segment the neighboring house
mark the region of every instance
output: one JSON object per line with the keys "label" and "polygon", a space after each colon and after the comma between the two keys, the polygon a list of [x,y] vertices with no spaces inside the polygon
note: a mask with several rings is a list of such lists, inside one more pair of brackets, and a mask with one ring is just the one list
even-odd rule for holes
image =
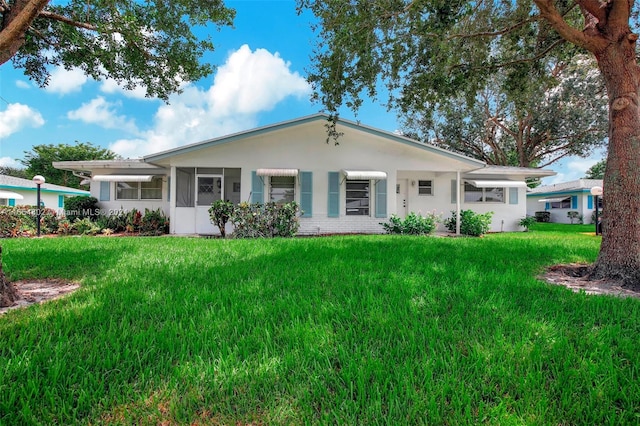
{"label": "neighboring house", "polygon": [[91,179],[91,193],[105,210],[160,208],[171,218],[170,232],[174,234],[211,234],[220,232],[210,221],[208,210],[212,202],[221,198],[236,203],[244,202],[297,201],[304,212],[300,219],[299,234],[352,233],[383,233],[381,222],[386,222],[393,213],[404,218],[409,212],[423,213],[434,212],[449,217],[452,211],[470,209],[479,212],[494,211],[491,231],[514,231],[520,229],[518,221],[526,216],[526,178],[555,175],[554,171],[526,168],[488,166],[481,161],[418,142],[403,136],[344,120],[337,121],[338,145],[327,138],[327,115],[318,114],[184,146],[132,160],[56,162],[53,167],[84,173]]}
{"label": "neighboring house", "polygon": [[[552,185],[540,186],[529,191],[527,195],[527,215],[534,216],[536,211],[548,211],[550,214],[550,221],[556,223],[571,223],[571,219],[567,216],[569,211],[576,211],[578,215],[583,218],[584,223],[592,223],[592,215],[595,211],[595,197],[591,195],[591,188],[597,186],[602,187],[604,181],[593,179],[581,179]],[[598,209],[602,211],[602,197],[598,197]],[[578,223],[575,219],[573,223]]]}
{"label": "neighboring house", "polygon": [[[37,205],[37,185],[31,180],[4,175],[0,175],[0,205],[13,206],[25,205],[32,206]],[[68,187],[46,183],[41,185],[41,205],[53,209],[60,215],[64,215],[64,201],[65,197],[74,196],[89,196],[90,192]]]}

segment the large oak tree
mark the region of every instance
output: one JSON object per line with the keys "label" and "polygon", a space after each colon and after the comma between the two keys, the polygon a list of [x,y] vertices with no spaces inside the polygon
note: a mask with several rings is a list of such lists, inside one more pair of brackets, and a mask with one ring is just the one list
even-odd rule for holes
{"label": "large oak tree", "polygon": [[465,95],[472,99],[497,68],[510,69],[514,77],[514,90],[527,90],[527,82],[543,76],[536,68],[545,64],[540,59],[552,54],[568,43],[578,53],[589,52],[596,60],[606,86],[609,109],[607,169],[604,180],[606,219],[603,225],[603,238],[600,252],[592,273],[592,277],[620,279],[640,289],[640,121],[638,96],[640,72],[636,59],[636,35],[629,26],[635,12],[634,0],[506,0],[502,1],[424,0],[370,0],[364,1],[322,0],[298,0],[298,8],[310,8],[318,19],[319,42],[314,55],[314,67],[310,77],[318,97],[329,111],[337,111],[343,104],[356,110],[362,103],[361,95],[375,96],[380,83],[385,85],[391,95],[390,106],[408,110],[435,103],[443,97]]}
{"label": "large oak tree", "polygon": [[220,27],[232,24],[235,12],[225,6],[222,0],[178,0],[166,1],[152,0],[144,2],[125,0],[72,0],[57,2],[46,0],[1,0],[0,5],[0,65],[12,60],[14,67],[23,69],[26,75],[43,87],[47,84],[51,67],[79,68],[95,79],[112,78],[127,88],[141,86],[146,88],[148,96],[157,96],[165,100],[186,81],[194,81],[213,72],[211,65],[199,61],[205,52],[213,49],[213,44],[206,30],[196,34],[198,28],[210,24]]}

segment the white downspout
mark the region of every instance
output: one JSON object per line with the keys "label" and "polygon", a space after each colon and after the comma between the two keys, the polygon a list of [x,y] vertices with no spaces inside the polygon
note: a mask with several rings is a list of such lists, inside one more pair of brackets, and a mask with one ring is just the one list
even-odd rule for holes
{"label": "white downspout", "polygon": [[460,214],[461,208],[460,179],[461,177],[459,169],[457,172],[456,170],[456,236],[460,236],[460,229],[461,221]]}

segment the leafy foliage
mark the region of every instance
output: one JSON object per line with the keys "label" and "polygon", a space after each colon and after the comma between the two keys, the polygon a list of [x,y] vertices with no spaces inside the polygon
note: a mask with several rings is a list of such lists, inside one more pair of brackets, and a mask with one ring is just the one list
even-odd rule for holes
{"label": "leafy foliage", "polygon": [[403,219],[394,214],[390,217],[388,222],[382,223],[381,224],[386,233],[391,234],[424,235],[428,235],[434,232],[438,223],[440,222],[440,217],[432,213],[430,213],[425,216],[411,212]]}
{"label": "leafy foliage", "polygon": [[80,188],[81,178],[74,176],[70,171],[55,169],[52,164],[53,162],[66,161],[105,160],[112,160],[117,157],[115,153],[108,149],[102,148],[91,143],[84,143],[76,142],[74,145],[62,144],[55,145],[51,144],[43,144],[33,146],[31,151],[25,151],[25,155],[21,162],[26,168],[26,172],[28,176],[32,177],[36,175],[41,175],[45,177],[47,183],[60,185],[75,188]]}
{"label": "leafy foliage", "polygon": [[69,221],[73,222],[77,219],[91,218],[92,219],[97,217],[99,213],[99,209],[97,205],[98,201],[95,197],[79,196],[69,197],[64,199],[65,216]]}
{"label": "leafy foliage", "polygon": [[534,213],[537,222],[550,222],[550,212],[548,211],[538,211]]}
{"label": "leafy foliage", "polygon": [[[488,232],[490,228],[493,212],[480,213],[476,213],[471,210],[460,210],[460,232],[462,235],[475,236],[480,236]],[[456,212],[452,210],[452,216],[447,219],[446,218],[444,223],[446,228],[451,232],[455,232],[457,227]]]}
{"label": "leafy foliage", "polygon": [[[25,236],[33,236],[36,232],[36,226],[37,206],[0,206],[0,238],[11,238]],[[56,232],[59,220],[55,210],[48,208],[42,208],[40,218],[41,228],[41,232],[45,234]]]}
{"label": "leafy foliage", "polygon": [[219,228],[222,238],[225,238],[226,234],[225,226],[233,214],[234,210],[234,206],[231,202],[223,200],[216,200],[209,209],[210,218],[212,223]]}
{"label": "leafy foliage", "polygon": [[[24,69],[25,74],[41,86],[45,86],[49,78],[50,66],[63,66],[68,69],[77,67],[94,79],[112,78],[128,90],[143,85],[150,97],[155,96],[166,100],[169,94],[178,91],[183,82],[197,80],[211,73],[213,67],[199,60],[205,52],[214,50],[210,35],[200,39],[198,28],[211,23],[219,27],[231,25],[235,14],[234,10],[225,7],[222,1],[175,0],[169,3],[156,0],[146,2],[118,1],[87,2],[74,0],[57,3],[40,0],[8,2],[8,7],[1,8],[3,26],[0,35],[0,65],[11,58],[15,67]],[[7,29],[11,22],[22,30],[10,33]]]}
{"label": "leafy foliage", "polygon": [[585,157],[591,154],[594,148],[604,145],[606,140],[608,110],[603,82],[595,62],[584,55],[579,55],[568,60],[551,63],[545,76],[522,97],[505,93],[504,88],[506,76],[503,68],[491,76],[469,105],[464,95],[442,99],[433,107],[438,120],[433,119],[429,112],[413,110],[404,114],[405,125],[411,135],[440,147],[482,160],[489,164],[528,167],[544,167],[570,155]]}
{"label": "leafy foliage", "polygon": [[145,212],[141,219],[139,231],[140,235],[149,236],[156,236],[168,233],[169,231],[169,220],[161,209],[159,208],[155,210],[145,209]]}
{"label": "leafy foliage", "polygon": [[9,176],[25,179],[29,179],[25,169],[21,168],[14,167],[8,166],[0,166],[0,175],[4,175]]}
{"label": "leafy foliage", "polygon": [[530,227],[535,223],[537,222],[536,218],[533,216],[525,216],[527,217],[523,218],[519,221],[519,225],[525,228],[525,232],[529,231]]}
{"label": "leafy foliage", "polygon": [[234,231],[233,236],[237,238],[261,238],[284,237],[291,237],[295,236],[299,228],[299,215],[300,213],[299,204],[292,202],[280,205],[272,202],[263,204],[259,203],[241,203],[235,207],[230,219],[234,227]]}
{"label": "leafy foliage", "polygon": [[606,166],[606,161],[607,160],[603,159],[589,168],[586,172],[585,179],[603,179],[605,174]]}

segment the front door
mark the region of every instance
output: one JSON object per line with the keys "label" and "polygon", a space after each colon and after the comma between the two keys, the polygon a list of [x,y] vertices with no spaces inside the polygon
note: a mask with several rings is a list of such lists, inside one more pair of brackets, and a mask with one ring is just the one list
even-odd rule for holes
{"label": "front door", "polygon": [[396,185],[396,215],[402,218],[406,217],[408,210],[408,195],[407,191],[408,181],[407,179],[398,179]]}
{"label": "front door", "polygon": [[201,234],[209,234],[218,233],[219,231],[211,222],[209,214],[209,209],[214,201],[223,199],[223,193],[222,176],[218,175],[196,175],[196,233]]}

